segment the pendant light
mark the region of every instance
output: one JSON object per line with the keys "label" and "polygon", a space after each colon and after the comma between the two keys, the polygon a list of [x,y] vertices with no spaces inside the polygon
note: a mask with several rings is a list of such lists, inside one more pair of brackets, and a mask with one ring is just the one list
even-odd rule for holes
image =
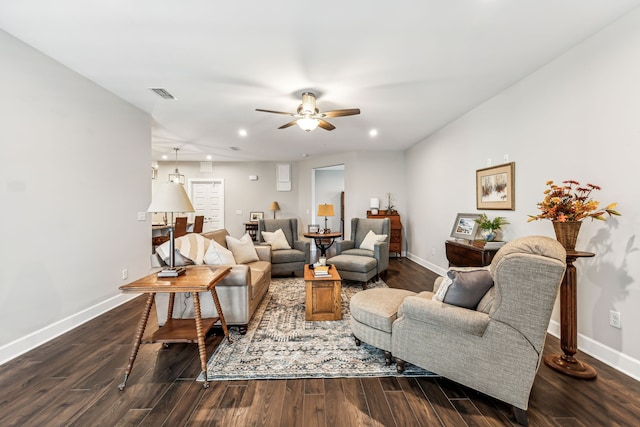
{"label": "pendant light", "polygon": [[177,161],[178,163],[178,154],[179,148],[174,148],[175,152],[175,172],[169,174],[169,182],[184,184],[185,184],[185,176],[181,174],[180,173],[179,171]]}

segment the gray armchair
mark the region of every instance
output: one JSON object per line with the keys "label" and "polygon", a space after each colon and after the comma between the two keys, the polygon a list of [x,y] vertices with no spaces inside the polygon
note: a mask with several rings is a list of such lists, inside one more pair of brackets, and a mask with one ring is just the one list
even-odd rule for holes
{"label": "gray armchair", "polygon": [[[494,284],[474,310],[452,305],[432,299],[434,293],[424,292],[404,299],[398,310],[398,317],[391,327],[392,353],[398,364],[398,370],[402,372],[404,360],[512,405],[516,421],[526,425],[526,410],[532,385],[540,364],[548,325],[559,285],[563,278],[566,265],[566,251],[555,239],[532,235],[509,242],[498,251],[488,269]],[[436,282],[436,292],[442,281],[440,277]]]}
{"label": "gray armchair", "polygon": [[[376,258],[377,263],[376,276],[378,276],[387,270],[389,261],[389,244],[390,222],[389,218],[379,219],[351,218],[351,240],[336,241],[336,255],[352,255],[370,257]],[[377,235],[385,234],[387,238],[385,242],[379,242],[374,245],[374,250],[360,249],[360,245],[369,231],[373,231]]]}
{"label": "gray armchair", "polygon": [[259,243],[266,244],[262,235],[262,231],[274,232],[281,228],[291,248],[292,249],[282,249],[272,250],[271,267],[271,272],[273,276],[284,276],[295,275],[302,276],[304,271],[304,265],[310,263],[310,242],[298,240],[298,224],[297,219],[266,219],[258,221],[258,231],[257,235]]}

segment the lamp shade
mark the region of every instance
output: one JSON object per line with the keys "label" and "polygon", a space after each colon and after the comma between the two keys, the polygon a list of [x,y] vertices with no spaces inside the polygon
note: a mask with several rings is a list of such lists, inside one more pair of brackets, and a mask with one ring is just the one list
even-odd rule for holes
{"label": "lamp shade", "polygon": [[334,208],[333,204],[322,204],[318,206],[318,210],[317,215],[320,216],[326,216],[324,217],[330,216],[334,216]]}
{"label": "lamp shade", "polygon": [[159,183],[153,194],[151,203],[147,211],[148,212],[196,212],[182,184],[171,182]]}
{"label": "lamp shade", "polygon": [[270,206],[269,209],[269,210],[274,211],[279,211],[280,209],[280,207],[277,201],[273,201]]}
{"label": "lamp shade", "polygon": [[373,209],[379,209],[380,205],[380,201],[379,198],[371,198],[370,201],[369,207]]}

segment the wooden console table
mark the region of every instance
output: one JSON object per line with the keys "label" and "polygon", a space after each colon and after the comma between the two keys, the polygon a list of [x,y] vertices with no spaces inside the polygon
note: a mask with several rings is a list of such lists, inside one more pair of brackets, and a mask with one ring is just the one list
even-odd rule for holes
{"label": "wooden console table", "polygon": [[448,240],[445,243],[446,256],[449,262],[450,267],[456,266],[459,267],[482,267],[490,264],[498,249],[487,249],[475,246],[471,244]]}
{"label": "wooden console table", "polygon": [[[141,279],[120,287],[124,293],[147,293],[147,299],[145,307],[139,322],[135,337],[134,344],[125,373],[124,380],[118,387],[122,391],[125,387],[137,355],[154,301],[156,293],[170,293],[167,322],[149,338],[144,340],[145,344],[157,342],[168,343],[178,342],[198,344],[201,366],[205,381],[203,387],[208,388],[205,335],[217,321],[220,321],[225,335],[230,342],[229,334],[215,287],[230,271],[232,267],[219,267],[214,270],[207,266],[189,267],[184,275],[175,277],[158,278],[157,274],[151,274]],[[175,295],[178,292],[191,292],[193,299],[195,319],[172,319]],[[199,292],[207,292],[211,292],[219,317],[201,319]]]}
{"label": "wooden console table", "polygon": [[596,370],[586,363],[580,361],[574,357],[577,351],[577,280],[576,267],[572,264],[579,258],[596,256],[592,252],[571,251],[567,251],[566,259],[567,267],[561,286],[560,295],[560,310],[561,348],[564,354],[554,354],[548,355],[543,358],[544,362],[550,367],[558,371],[570,376],[581,379],[592,379],[596,378],[597,374]]}

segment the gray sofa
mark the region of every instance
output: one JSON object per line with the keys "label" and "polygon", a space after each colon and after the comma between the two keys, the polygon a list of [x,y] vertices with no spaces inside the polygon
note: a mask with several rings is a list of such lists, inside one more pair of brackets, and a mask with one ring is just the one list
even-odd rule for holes
{"label": "gray sofa", "polygon": [[263,231],[272,232],[282,229],[291,249],[284,249],[272,250],[271,255],[271,274],[274,276],[292,276],[290,275],[302,276],[304,271],[304,265],[310,263],[310,242],[298,240],[298,224],[297,219],[280,219],[268,220],[258,220],[258,240],[262,245],[266,245],[262,233]]}
{"label": "gray sofa", "polygon": [[[231,265],[231,272],[216,287],[217,292],[226,322],[229,326],[238,326],[241,333],[245,333],[250,319],[269,288],[271,281],[271,251],[269,246],[255,246],[259,260],[244,264]],[[195,318],[190,294],[178,293],[176,295],[173,313],[173,318]],[[155,297],[156,308],[159,325],[164,325],[167,319],[169,294],[165,293],[158,293]],[[201,313],[203,318],[218,316],[211,293],[200,293]],[[224,229],[200,234],[205,238],[215,241],[227,248],[226,237],[230,234]],[[157,267],[164,265],[155,253],[152,257],[152,266]]]}
{"label": "gray sofa", "polygon": [[[399,308],[391,331],[392,351],[400,372],[405,361],[424,368],[512,405],[518,422],[525,423],[530,390],[540,364],[548,325],[559,285],[563,278],[566,265],[566,252],[556,240],[541,235],[517,239],[508,243],[498,251],[488,269],[494,284],[475,309],[467,309],[432,299],[435,294],[427,292],[405,298]],[[436,281],[436,293],[442,280]]]}

